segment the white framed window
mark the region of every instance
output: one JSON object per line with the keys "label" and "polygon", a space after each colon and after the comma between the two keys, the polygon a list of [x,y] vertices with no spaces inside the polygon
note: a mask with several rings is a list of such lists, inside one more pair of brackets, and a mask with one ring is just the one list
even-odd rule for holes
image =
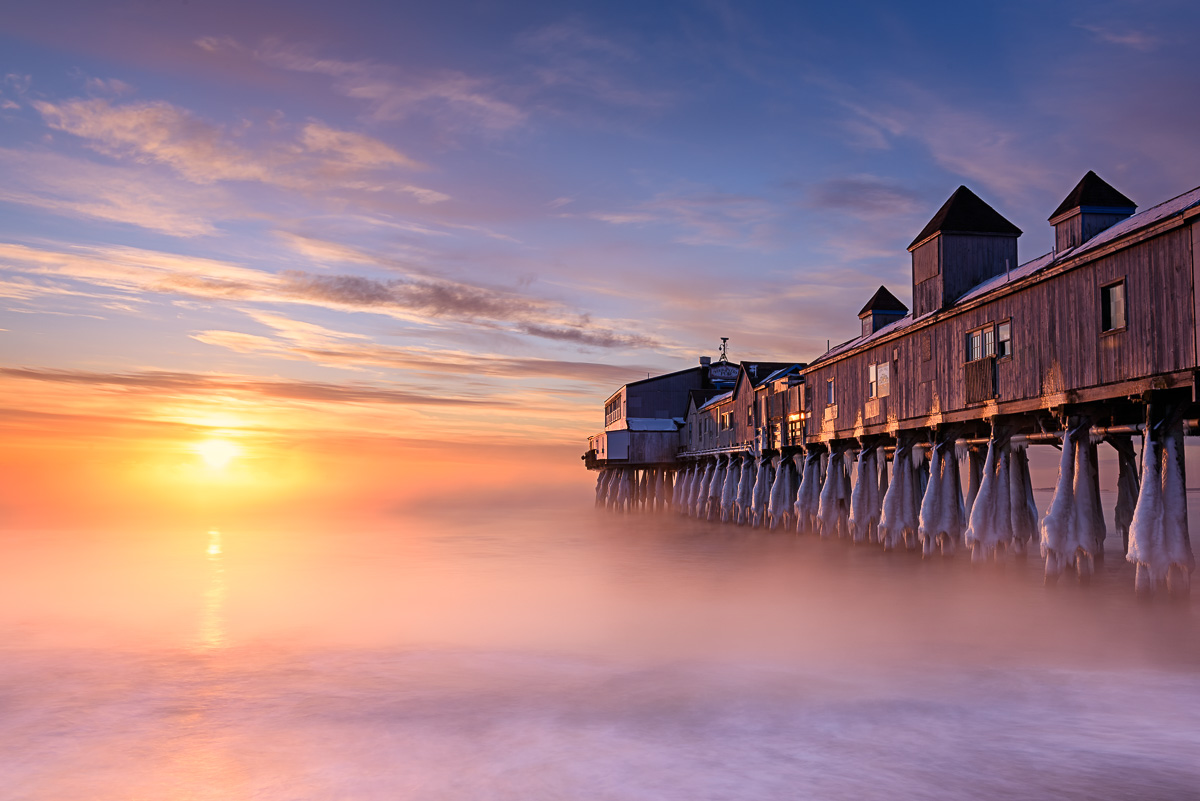
{"label": "white framed window", "polygon": [[826,405],[831,406],[836,405],[835,380],[832,378],[828,378],[826,384],[827,390]]}
{"label": "white framed window", "polygon": [[1122,330],[1126,328],[1126,313],[1125,280],[1101,287],[1101,331],[1105,332]]}
{"label": "white framed window", "polygon": [[875,363],[868,365],[868,398],[873,399],[878,397],[878,367]]}

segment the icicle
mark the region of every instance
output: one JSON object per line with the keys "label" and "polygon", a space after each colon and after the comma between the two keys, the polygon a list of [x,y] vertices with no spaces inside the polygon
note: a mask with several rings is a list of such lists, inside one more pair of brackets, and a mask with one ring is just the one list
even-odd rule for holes
{"label": "icicle", "polygon": [[1079,531],[1075,496],[1077,463],[1080,438],[1088,436],[1086,430],[1067,430],[1063,439],[1059,476],[1056,485],[1054,495],[1047,511],[1041,522],[1041,553],[1046,560],[1045,573],[1047,582],[1053,583],[1069,565],[1076,564],[1078,552],[1087,548],[1091,531]]}
{"label": "icicle", "polygon": [[698,518],[702,516],[704,503],[707,503],[709,485],[713,476],[714,466],[713,462],[709,461],[705,465],[699,480],[694,489],[691,507],[691,515]]}
{"label": "icicle", "polygon": [[607,480],[607,468],[601,468],[598,474],[595,491],[595,507],[601,507],[604,502]]}
{"label": "icicle", "polygon": [[1129,543],[1129,531],[1140,488],[1137,467],[1137,461],[1132,439],[1130,435],[1115,435],[1109,437],[1108,441],[1117,452],[1118,462],[1118,482],[1117,499],[1114,517],[1115,526],[1122,539],[1123,552],[1128,553]]}
{"label": "icicle", "polygon": [[1184,450],[1182,421],[1178,420],[1166,433],[1163,457],[1163,500],[1165,555],[1169,561],[1166,573],[1168,591],[1172,596],[1182,597],[1190,593],[1190,575],[1196,566],[1189,538],[1185,474]]}
{"label": "icicle", "polygon": [[1038,513],[1033,497],[1027,450],[1025,444],[1010,446],[1009,494],[1012,536],[1012,548],[1014,553],[1024,556],[1031,544],[1038,534]]}
{"label": "icicle", "polygon": [[678,514],[683,514],[689,486],[693,470],[693,466],[689,465],[683,468],[681,472],[677,474],[672,499],[674,511]]}
{"label": "icicle", "polygon": [[764,519],[767,505],[769,501],[769,460],[764,456],[759,456],[752,496],[751,509],[751,525],[757,527],[761,525]]}
{"label": "icicle", "polygon": [[891,550],[904,541],[906,524],[909,514],[905,509],[912,504],[913,491],[912,487],[913,475],[911,452],[911,445],[905,442],[898,442],[892,461],[893,466],[891,480],[884,495],[881,519],[878,531],[879,540],[886,550]]}
{"label": "icicle", "polygon": [[984,461],[977,449],[968,447],[968,489],[964,505],[965,511],[965,519],[969,520],[982,480],[983,475]]}
{"label": "icicle", "polygon": [[928,488],[922,501],[918,524],[918,536],[925,556],[930,556],[939,549],[944,556],[954,552],[956,542],[962,536],[963,520],[962,513],[961,484],[958,474],[957,454],[953,442],[945,441],[933,449]]}
{"label": "icicle", "polygon": [[742,468],[737,490],[736,507],[736,524],[745,525],[749,523],[750,514],[753,495],[756,459],[754,455],[745,455],[742,459]]}
{"label": "icicle", "polygon": [[850,538],[849,518],[850,514],[850,505],[852,490],[849,464],[844,459],[840,472],[840,484],[838,494],[838,537]]}
{"label": "icicle", "polygon": [[965,544],[971,549],[973,563],[996,556],[998,547],[1009,542],[1012,537],[1010,511],[1007,448],[1007,437],[1002,437],[993,431],[985,458],[980,487],[970,514],[968,527],[964,535]]}
{"label": "icicle", "polygon": [[881,530],[882,523],[883,507],[889,488],[889,479],[888,464],[885,452],[880,449],[880,469],[878,479],[878,486],[875,517],[876,521],[873,542],[882,543]]}
{"label": "icicle", "polygon": [[1173,595],[1187,595],[1195,563],[1187,527],[1187,511],[1181,423],[1172,418],[1169,431],[1160,436],[1164,440],[1161,444],[1153,440],[1154,430],[1148,430],[1142,458],[1143,471],[1140,491],[1131,526],[1127,560],[1138,567],[1134,586],[1140,595],[1153,595],[1165,581]]}
{"label": "icicle", "polygon": [[740,455],[731,455],[725,481],[722,489],[720,501],[720,518],[722,522],[729,522],[735,518],[735,504],[742,471],[742,460]]}
{"label": "icicle", "polygon": [[875,465],[874,457],[875,449],[864,447],[859,456],[855,471],[855,481],[851,492],[849,526],[852,541],[858,543],[866,542],[870,534],[871,522],[871,505],[872,487],[877,491],[877,477],[871,473]]}
{"label": "icicle", "polygon": [[708,493],[702,517],[710,521],[718,520],[720,513],[720,501],[724,483],[728,468],[729,457],[723,454],[717,456],[717,465],[708,489]]}
{"label": "icicle", "polygon": [[931,469],[932,481],[924,496],[919,515],[918,536],[922,544],[923,555],[927,557],[933,555],[937,541],[941,519],[942,488],[943,484],[941,480],[944,465],[941,448],[935,447],[933,451]]}
{"label": "icicle", "polygon": [[789,502],[792,494],[791,469],[791,456],[780,457],[775,480],[772,485],[767,510],[769,526],[772,530],[778,526],[785,523],[790,504]]}
{"label": "icicle", "polygon": [[836,536],[840,515],[839,496],[842,491],[843,453],[839,451],[831,451],[829,459],[824,483],[821,489],[817,514],[819,534],[825,538]]}

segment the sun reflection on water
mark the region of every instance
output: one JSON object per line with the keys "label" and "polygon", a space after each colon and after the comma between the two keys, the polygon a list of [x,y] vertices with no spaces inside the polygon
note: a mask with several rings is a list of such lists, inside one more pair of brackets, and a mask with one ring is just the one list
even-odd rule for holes
{"label": "sun reflection on water", "polygon": [[200,648],[207,650],[222,648],[226,643],[226,637],[224,621],[224,610],[227,591],[224,572],[222,537],[220,530],[208,530],[207,558],[209,565],[209,581],[204,597],[198,636]]}

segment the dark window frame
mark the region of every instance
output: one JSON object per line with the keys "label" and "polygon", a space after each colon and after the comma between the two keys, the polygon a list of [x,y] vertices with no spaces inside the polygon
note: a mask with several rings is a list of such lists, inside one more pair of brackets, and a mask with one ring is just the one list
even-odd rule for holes
{"label": "dark window frame", "polygon": [[[1012,332],[1013,328],[1012,321],[1011,317],[996,322],[995,348],[997,362],[1011,360],[1013,357],[1014,350],[1012,342]],[[1002,326],[1008,326],[1009,335],[1007,340],[1002,340],[1000,334],[1000,330]],[[1008,342],[1008,351],[1002,355],[1000,346],[1003,341]]]}
{"label": "dark window frame", "polygon": [[[1128,329],[1128,313],[1129,309],[1126,277],[1120,279],[1108,282],[1100,286],[1099,304],[1100,308],[1100,331],[1102,335],[1121,333]],[[1121,325],[1112,325],[1111,290],[1115,287],[1121,287]]]}

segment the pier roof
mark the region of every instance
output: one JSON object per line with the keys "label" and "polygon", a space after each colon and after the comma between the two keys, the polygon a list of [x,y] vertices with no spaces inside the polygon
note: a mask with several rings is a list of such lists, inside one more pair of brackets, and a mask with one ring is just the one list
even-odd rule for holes
{"label": "pier roof", "polygon": [[970,233],[1020,235],[1022,231],[979,197],[967,187],[960,185],[917,236],[909,246],[911,250],[936,233]]}
{"label": "pier roof", "polygon": [[829,361],[857,348],[885,338],[924,319],[950,311],[967,303],[1000,291],[1008,285],[1099,249],[1119,239],[1200,206],[1200,186],[1190,191],[1131,216],[1108,228],[1075,248],[1045,254],[1029,261],[1004,274],[998,275],[981,282],[962,296],[950,308],[927,314],[915,319],[910,313],[870,334],[852,339],[835,346],[811,362],[809,368]]}
{"label": "pier roof", "polygon": [[1093,171],[1089,170],[1075,187],[1047,219],[1052,220],[1076,208],[1085,207],[1123,209],[1134,210],[1137,204],[1102,179]]}

